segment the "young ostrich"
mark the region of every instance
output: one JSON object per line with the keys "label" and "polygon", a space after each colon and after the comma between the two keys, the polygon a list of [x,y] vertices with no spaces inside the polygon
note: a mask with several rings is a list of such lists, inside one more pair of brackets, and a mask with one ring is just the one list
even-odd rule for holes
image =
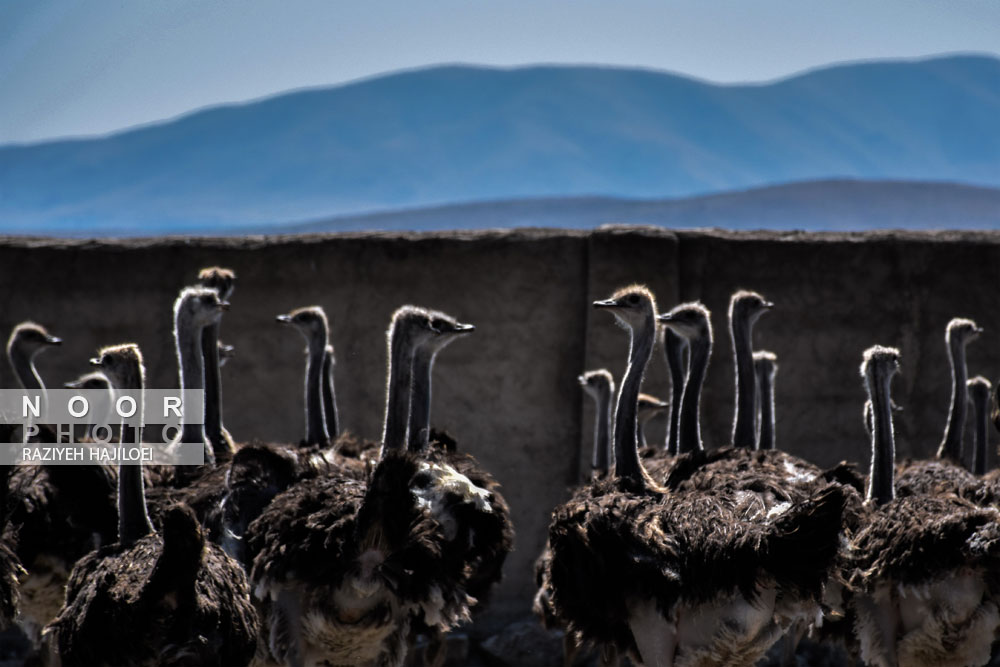
{"label": "young ostrich", "polygon": [[296,446],[267,443],[253,443],[242,446],[235,455],[226,475],[223,496],[220,503],[221,523],[221,544],[230,555],[250,568],[244,537],[248,526],[277,495],[298,481],[332,473],[345,474],[364,480],[368,472],[369,458],[374,456],[378,446],[373,443],[360,441],[349,434],[340,435],[333,380],[334,359],[332,346],[326,344],[328,333],[327,319],[321,307],[315,306],[298,309],[276,318],[277,322],[295,326],[306,339],[305,408],[306,437]]}
{"label": "young ostrich", "polygon": [[595,418],[594,441],[591,464],[593,475],[599,478],[606,477],[611,464],[612,412],[614,405],[615,384],[611,373],[605,368],[584,373],[578,379],[584,390],[595,402]]}
{"label": "young ostrich", "polygon": [[[775,620],[777,597],[818,585],[811,563],[802,557],[803,552],[823,556],[836,551],[836,540],[823,544],[826,523],[839,521],[837,487],[830,487],[807,504],[770,512],[751,495],[725,488],[665,494],[649,481],[639,462],[636,405],[643,368],[650,355],[655,324],[655,305],[647,289],[635,287],[619,291],[613,298],[596,304],[610,309],[632,332],[630,360],[620,392],[615,424],[615,477],[589,486],[554,512],[549,532],[551,602],[554,611],[580,639],[628,651],[645,665],[752,665],[782,633]],[[693,304],[678,308],[662,318],[683,332],[709,328],[704,308]],[[698,372],[700,349],[693,345],[689,375]],[[680,446],[684,447],[686,409],[682,406]],[[688,378],[687,387],[700,386],[700,380]],[[698,428],[687,425],[687,432],[698,434]]]}
{"label": "young ostrich", "polygon": [[666,442],[666,450],[668,455],[673,456],[677,454],[677,445],[679,434],[678,426],[679,422],[681,401],[686,372],[684,364],[684,353],[687,346],[687,340],[668,327],[664,327],[663,342],[663,348],[671,381],[670,417]]}
{"label": "young ostrich", "polygon": [[774,382],[778,368],[776,355],[768,351],[753,352],[753,357],[756,380],[758,410],[757,439],[758,449],[767,450],[775,450]]}
{"label": "young ostrich", "polygon": [[990,658],[990,648],[1000,624],[995,573],[1000,565],[1000,513],[994,508],[983,508],[950,494],[897,496],[894,489],[894,444],[889,385],[899,366],[900,353],[896,349],[876,346],[865,351],[861,372],[873,407],[872,461],[862,525],[848,546],[846,571],[855,592],[852,601],[856,617],[856,632],[865,664],[879,667],[954,667],[986,664]]}
{"label": "young ostrich", "polygon": [[337,472],[299,482],[275,497],[246,531],[247,553],[252,562],[251,579],[264,627],[262,639],[271,660],[294,667],[310,665],[352,665],[358,667],[393,667],[404,661],[412,616],[419,614],[427,625],[445,627],[466,617],[469,601],[446,563],[447,536],[414,489],[416,477],[423,475],[421,459],[405,450],[414,350],[436,334],[429,311],[406,305],[394,312],[388,335],[388,374],[386,408],[380,459],[366,482]]}
{"label": "young ostrich", "polygon": [[[102,465],[67,466],[43,464],[17,467],[8,474],[6,500],[6,524],[3,542],[11,547],[26,571],[20,582],[20,613],[18,621],[30,639],[36,640],[42,627],[55,616],[61,606],[66,579],[75,562],[87,552],[114,539],[115,515],[111,498],[114,488],[114,471]],[[8,357],[19,383],[26,389],[45,391],[45,387],[34,365],[34,359],[41,351],[62,342],[39,325],[27,321],[15,327],[7,347]],[[43,438],[54,443],[54,438]]]}
{"label": "young ostrich", "polygon": [[[121,464],[118,477],[118,542],[88,554],[74,568],[67,586],[65,607],[45,631],[50,649],[61,667],[89,667],[129,665],[213,665],[224,667],[248,665],[253,657],[258,626],[245,575],[239,566],[214,545],[207,543],[193,511],[181,504],[165,510],[160,534],[154,533],[146,509],[141,465]],[[143,390],[144,369],[139,348],[132,344],[103,348],[93,363],[100,367],[117,390]],[[135,427],[122,424],[122,432],[142,428],[142,400],[138,401]]]}
{"label": "young ostrich", "polygon": [[[33,322],[23,322],[14,328],[8,341],[7,350],[8,359],[16,378],[23,389],[41,391],[41,404],[47,407],[47,395],[46,388],[34,364],[35,357],[49,347],[61,345],[62,340],[52,335],[42,326]],[[50,432],[46,432],[43,437],[44,441],[54,442]]]}
{"label": "young ostrich", "polygon": [[670,408],[670,404],[648,394],[640,394],[639,398],[638,417],[640,441],[640,448],[644,450],[649,449],[645,433],[645,426],[649,421]]}
{"label": "young ostrich", "polygon": [[326,345],[323,367],[323,408],[327,429],[331,438],[335,440],[340,436],[341,430],[336,398],[334,372],[335,364],[335,357],[333,345]]}
{"label": "young ostrich", "polygon": [[975,496],[981,483],[962,463],[963,438],[967,415],[967,383],[966,346],[983,332],[971,319],[955,318],[950,321],[946,329],[945,341],[948,349],[952,380],[952,392],[948,418],[943,437],[935,458],[904,462],[898,466],[895,489],[897,494],[902,496],[923,494],[952,493],[967,497]]}
{"label": "young ostrich", "polygon": [[[607,477],[611,463],[612,419],[615,389],[613,376],[606,368],[587,372],[577,378],[585,393],[595,401],[595,424],[590,480],[602,479]],[[552,630],[557,629],[563,632],[563,667],[571,667],[579,651],[576,635],[564,626],[551,602],[552,595],[550,577],[551,550],[547,542],[535,565],[535,582],[538,589],[534,598],[532,610],[546,629]],[[602,656],[607,663],[613,656]]]}
{"label": "young ostrich", "polygon": [[[206,369],[203,340],[205,329],[220,322],[223,314],[229,307],[229,303],[221,298],[215,289],[202,287],[189,287],[182,290],[174,304],[174,334],[179,370],[179,386],[181,390],[205,390]],[[170,447],[178,454],[181,448],[200,447],[204,450],[205,464],[210,467],[216,467],[215,449],[207,436],[207,424],[196,424],[182,417],[180,435]],[[218,344],[215,338],[211,347],[214,353],[210,358],[212,375],[217,372],[218,356]],[[219,396],[218,387],[210,395],[205,391],[206,403],[214,403]],[[185,475],[178,474],[178,481],[189,483],[191,475],[200,471],[196,468]],[[215,404],[212,411],[221,417],[221,406]]]}
{"label": "young ostrich", "polygon": [[[502,567],[513,546],[513,529],[508,505],[500,492],[500,485],[473,457],[442,446],[430,447],[430,424],[432,372],[437,354],[453,341],[472,332],[473,325],[460,323],[442,312],[430,311],[431,325],[436,334],[415,349],[412,371],[412,391],[408,429],[408,450],[422,459],[421,473],[414,481],[414,493],[430,508],[431,514],[443,527],[447,541],[444,557],[455,570],[455,577],[464,579],[465,592],[481,605],[487,602],[492,588],[502,578]],[[445,645],[438,639],[446,627],[431,628],[432,640],[429,647],[430,664],[443,664]]]}
{"label": "young ostrich", "polygon": [[306,435],[300,444],[305,447],[324,447],[330,443],[330,436],[324,412],[324,374],[326,363],[329,332],[327,317],[319,305],[295,309],[288,314],[278,315],[276,319],[279,323],[293,325],[302,335],[307,342],[305,383],[304,390],[305,403]]}
{"label": "young ostrich", "polygon": [[[845,504],[857,494],[837,484],[835,492],[828,484],[830,476],[811,464],[781,451],[772,449],[756,451],[748,447],[734,447],[705,453],[701,444],[700,433],[690,425],[697,417],[697,397],[711,344],[711,331],[708,312],[698,304],[681,306],[661,318],[665,323],[687,338],[692,349],[691,373],[695,373],[695,385],[689,380],[685,388],[685,400],[689,400],[688,385],[692,390],[692,406],[682,406],[680,447],[683,454],[668,468],[658,471],[664,484],[672,489],[713,493],[723,490],[739,494],[751,494],[768,514],[808,512],[822,499],[824,521],[811,526],[812,533],[806,538],[816,549],[816,557],[800,563],[799,582],[780,595],[774,610],[784,625],[795,626],[784,648],[784,662],[792,663],[797,641],[820,612],[825,585],[836,580],[836,552]],[[771,305],[756,293],[741,291],[734,294],[730,310],[737,369],[745,366],[748,358],[753,368],[752,353],[746,344],[750,339],[750,324]],[[736,422],[755,421],[756,384],[755,380],[738,395]],[[766,396],[761,402],[771,402]]]}
{"label": "young ostrich", "polygon": [[[18,610],[20,598],[19,579],[27,575],[16,554],[10,547],[6,539],[0,539],[0,631],[6,630],[12,623]],[[6,513],[8,485],[10,476],[15,466],[0,466],[0,523],[0,537],[2,537],[7,523]]]}
{"label": "young ostrich", "polygon": [[113,393],[109,381],[103,373],[96,371],[79,376],[76,380],[64,383],[64,387],[72,389],[99,390],[107,393],[107,402],[104,413],[101,417],[97,417],[90,427],[89,436],[92,441],[96,441],[98,429],[104,426],[111,427]]}
{"label": "young ostrich", "polygon": [[[149,470],[150,485],[146,492],[154,524],[158,524],[162,513],[175,503],[183,503],[191,508],[205,528],[211,541],[220,541],[222,519],[219,505],[224,494],[228,464],[214,465],[215,450],[207,438],[207,426],[190,422],[181,415],[181,435],[167,447],[176,454],[183,448],[200,448],[204,452],[205,466],[170,466],[163,470]],[[174,331],[180,376],[181,390],[204,388],[203,377],[217,372],[218,357],[203,358],[203,335],[205,328],[220,321],[223,313],[228,309],[228,302],[220,300],[215,290],[203,287],[189,287],[182,290],[174,305]],[[205,415],[211,411],[221,416],[221,407],[212,405],[219,397],[218,392],[205,392]]]}
{"label": "young ostrich", "polygon": [[[222,386],[220,369],[224,361],[222,346],[219,336],[221,322],[217,321],[206,326],[202,332],[201,342],[205,371],[205,434],[217,463],[221,463],[231,460],[236,448],[233,439],[223,424],[222,405]],[[199,284],[204,287],[216,290],[219,300],[223,302],[229,301],[235,288],[235,274],[232,270],[219,267],[208,267],[200,271],[198,275]]]}
{"label": "young ostrich", "polygon": [[988,466],[987,461],[989,453],[989,404],[992,387],[989,380],[981,376],[977,376],[968,380],[967,384],[968,396],[975,410],[975,438],[972,465],[972,473],[981,477],[986,474]]}

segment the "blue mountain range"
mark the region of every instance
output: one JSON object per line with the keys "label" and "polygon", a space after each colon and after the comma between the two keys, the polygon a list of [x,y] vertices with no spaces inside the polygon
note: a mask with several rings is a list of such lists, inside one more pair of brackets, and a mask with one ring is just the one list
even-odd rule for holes
{"label": "blue mountain range", "polygon": [[381,211],[493,200],[598,197],[630,199],[674,199],[802,181],[831,180],[937,181],[973,185],[981,206],[982,188],[1000,188],[1000,60],[986,56],[954,56],[915,61],[881,61],[835,66],[760,85],[718,85],[658,71],[578,66],[499,69],[453,65],[396,73],[336,87],[293,92],[243,104],[217,107],[108,136],[0,147],[0,232],[80,235],[190,233],[223,233],[259,226],[280,230],[283,225]]}

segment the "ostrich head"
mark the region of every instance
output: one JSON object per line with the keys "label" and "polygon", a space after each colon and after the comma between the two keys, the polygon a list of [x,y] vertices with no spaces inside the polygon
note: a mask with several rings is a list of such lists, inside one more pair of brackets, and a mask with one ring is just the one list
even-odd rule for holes
{"label": "ostrich head", "polygon": [[642,325],[648,319],[656,317],[656,306],[654,297],[650,290],[644,286],[638,285],[632,285],[618,290],[608,299],[593,302],[595,307],[610,310],[620,325],[626,328],[636,328]]}
{"label": "ostrich head", "polygon": [[313,340],[320,340],[326,337],[328,333],[328,321],[322,306],[309,306],[296,309],[287,314],[277,316],[276,321],[283,324],[289,324],[293,326],[301,333],[308,343]]}
{"label": "ostrich head", "polygon": [[109,389],[109,381],[106,375],[100,371],[96,371],[82,375],[75,380],[64,383],[65,388],[78,389]]}
{"label": "ostrich head", "polygon": [[753,357],[755,368],[755,372],[762,377],[767,377],[773,379],[778,368],[777,361],[777,357],[773,352],[765,351],[758,351],[753,353]]}
{"label": "ostrich head", "polygon": [[586,393],[596,400],[600,400],[604,397],[610,396],[614,390],[614,383],[612,375],[607,369],[600,369],[586,372],[578,377],[578,381]]}
{"label": "ostrich head", "polygon": [[638,402],[638,415],[639,423],[643,424],[670,408],[670,404],[648,394],[640,394]]}
{"label": "ostrich head", "polygon": [[880,346],[876,345],[865,350],[860,371],[863,378],[873,387],[879,386],[878,382],[888,382],[900,369],[901,354],[897,348]]}
{"label": "ostrich head", "polygon": [[198,281],[201,286],[208,288],[215,289],[218,293],[221,300],[228,301],[231,297],[235,287],[235,274],[232,270],[215,266],[202,269],[198,275]]}
{"label": "ostrich head", "polygon": [[219,297],[219,293],[214,289],[202,287],[190,287],[183,289],[174,304],[175,323],[189,323],[193,329],[198,330],[219,322],[224,311],[228,310],[230,304]]}
{"label": "ostrich head", "polygon": [[33,322],[23,322],[15,327],[10,337],[7,349],[8,355],[20,354],[28,358],[32,358],[47,347],[60,345],[63,340],[49,334],[45,327]]}
{"label": "ostrich head", "polygon": [[680,304],[667,313],[661,315],[657,319],[676,333],[688,340],[705,340],[712,341],[712,330],[709,311],[699,301],[690,303]]}
{"label": "ostrich head", "polygon": [[743,290],[739,290],[732,295],[729,308],[729,316],[731,321],[744,321],[752,325],[759,317],[772,308],[774,304],[768,301],[761,295],[755,292]]}
{"label": "ostrich head", "polygon": [[475,328],[473,324],[460,323],[454,318],[440,311],[428,311],[430,319],[429,325],[434,334],[428,342],[427,347],[435,354],[451,342],[462,336],[473,332]]}
{"label": "ostrich head", "polygon": [[962,318],[954,318],[948,324],[946,330],[946,343],[950,345],[954,342],[961,345],[965,345],[975,340],[983,332],[982,328],[977,326],[975,322],[970,319]]}
{"label": "ostrich head", "polygon": [[144,368],[142,356],[138,346],[134,344],[123,344],[114,346],[105,347],[100,350],[97,357],[90,360],[91,364],[99,368],[115,389],[141,389],[144,385]]}

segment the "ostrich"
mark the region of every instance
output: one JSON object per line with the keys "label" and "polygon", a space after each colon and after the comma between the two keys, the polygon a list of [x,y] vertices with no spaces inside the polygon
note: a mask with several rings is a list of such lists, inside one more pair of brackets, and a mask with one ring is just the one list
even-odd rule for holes
{"label": "ostrich", "polygon": [[[205,435],[212,449],[216,462],[221,463],[231,459],[235,450],[235,445],[230,434],[223,425],[222,404],[222,384],[219,370],[224,362],[219,336],[220,322],[215,322],[206,326],[202,332],[201,342],[205,368]],[[235,274],[232,270],[219,267],[208,267],[200,271],[198,275],[199,284],[204,287],[217,290],[219,301],[229,302],[235,287]]]}
{"label": "ostrich", "polygon": [[334,349],[332,345],[326,345],[323,367],[323,408],[327,429],[331,438],[335,440],[340,436],[341,430],[336,398],[334,374],[335,360]]}
{"label": "ostrich", "polygon": [[[53,336],[41,325],[28,321],[17,325],[12,332],[7,344],[7,356],[16,378],[23,389],[40,391],[41,397],[42,413],[47,406],[47,397],[46,388],[34,364],[35,357],[49,347],[61,345],[63,339]],[[43,440],[55,442],[51,432],[46,432]]]}
{"label": "ostrich", "polygon": [[[421,474],[415,480],[414,493],[430,508],[431,514],[444,528],[447,541],[444,557],[455,569],[457,577],[465,577],[465,591],[481,605],[488,600],[491,589],[501,578],[503,564],[512,548],[513,532],[508,505],[500,492],[500,485],[472,456],[455,451],[453,447],[429,447],[432,374],[433,365],[438,353],[453,341],[474,331],[473,325],[460,323],[445,313],[430,311],[431,325],[434,335],[416,347],[412,367],[412,389],[407,433],[409,451],[422,457]],[[440,633],[447,628],[431,626],[428,653],[430,664],[442,664],[445,658]]]}
{"label": "ostrich", "polygon": [[612,414],[615,386],[612,374],[606,368],[587,372],[577,378],[586,393],[595,401],[595,420],[594,441],[592,457],[592,472],[598,478],[602,478],[607,475],[611,462]]}
{"label": "ostrich", "polygon": [[320,664],[390,667],[403,663],[412,616],[419,615],[428,626],[446,627],[467,617],[469,601],[446,562],[447,536],[413,488],[416,477],[427,474],[419,457],[406,451],[413,351],[436,334],[429,311],[406,305],[395,311],[388,332],[388,373],[386,407],[382,446],[378,463],[366,481],[335,472],[296,483],[275,497],[246,532],[248,558],[252,561],[251,580],[264,628],[262,638],[271,659],[283,665],[297,666]]}
{"label": "ostrich", "polygon": [[[20,583],[20,624],[30,639],[37,640],[39,631],[59,610],[67,577],[75,562],[92,549],[114,539],[114,508],[111,498],[114,488],[114,471],[102,465],[67,466],[43,464],[18,467],[9,473],[6,499],[7,507],[4,543],[10,545],[26,572]],[[19,382],[24,389],[46,391],[34,364],[35,356],[48,347],[61,344],[61,340],[53,336],[37,323],[25,322],[15,327],[7,346],[8,358]]]}
{"label": "ostrich", "polygon": [[684,352],[687,346],[687,340],[668,327],[664,327],[663,348],[671,381],[671,392],[670,417],[667,435],[666,449],[668,454],[672,456],[677,454],[678,426],[680,414],[680,407],[686,371],[684,365]]}
{"label": "ostrich", "polygon": [[7,540],[4,536],[4,530],[7,524],[6,516],[8,483],[14,466],[0,466],[0,527],[0,553],[0,631],[6,630],[14,620],[20,602],[19,580],[27,574],[16,554],[10,547]]}
{"label": "ostrich", "polygon": [[755,429],[756,401],[756,386],[752,350],[752,328],[757,319],[774,305],[755,292],[739,290],[731,296],[729,312],[730,328],[734,353],[736,374],[736,412],[734,422],[732,443],[734,447],[756,449]]}
{"label": "ostrich", "polygon": [[287,314],[278,315],[276,320],[280,323],[293,325],[305,338],[307,345],[306,369],[304,394],[305,398],[306,434],[301,444],[307,447],[321,447],[329,444],[330,437],[324,413],[324,374],[329,331],[327,318],[322,308],[317,306],[296,309]]}
{"label": "ostrich", "polygon": [[757,449],[770,450],[775,449],[774,383],[775,378],[778,368],[776,355],[768,351],[754,352],[753,357],[756,380],[758,410]]}
{"label": "ostrich", "polygon": [[98,440],[96,433],[102,426],[110,428],[112,413],[112,390],[107,378],[103,373],[96,371],[79,376],[76,380],[64,383],[64,387],[72,389],[99,390],[106,392],[107,400],[102,416],[97,418],[91,425],[89,436],[92,441]]}
{"label": "ostrich", "polygon": [[[74,568],[67,586],[65,605],[56,619],[44,630],[49,646],[62,667],[183,664],[214,665],[221,667],[248,665],[254,655],[258,622],[249,598],[249,588],[243,570],[217,547],[207,542],[191,508],[176,504],[165,511],[160,534],[154,532],[146,510],[141,466],[121,464],[118,477],[118,542],[89,553]],[[144,370],[139,347],[128,344],[103,348],[93,363],[101,368],[117,390],[142,391]],[[140,398],[134,423],[138,432],[142,427],[142,402]],[[123,422],[122,433],[131,428]]]}
{"label": "ostrich", "polygon": [[977,376],[968,380],[967,384],[969,401],[973,404],[975,411],[975,444],[973,452],[972,467],[973,474],[980,476],[986,475],[987,469],[987,462],[989,451],[989,416],[988,409],[992,387],[989,380],[981,376]]}
{"label": "ostrich", "polygon": [[[204,390],[206,372],[203,339],[205,329],[220,322],[223,312],[229,308],[228,302],[220,298],[216,289],[201,287],[189,287],[182,290],[174,304],[174,335],[179,368],[179,386],[181,390]],[[201,447],[204,451],[205,463],[212,467],[216,464],[215,451],[207,436],[205,424],[196,424],[182,417],[180,437],[170,446],[175,454],[190,447]],[[217,370],[218,358],[217,340],[213,339],[212,348],[215,353],[211,358],[213,371]],[[206,403],[215,402],[220,392],[213,392],[210,401],[206,391]],[[186,475],[177,475],[179,481],[190,482],[191,471]],[[221,417],[221,406],[216,405],[213,411]],[[195,468],[194,473],[200,472]]]}
{"label": "ostrich", "polygon": [[[707,453],[702,448],[699,434],[696,430],[697,417],[689,418],[685,409],[697,414],[697,396],[712,341],[708,311],[699,306],[681,306],[660,318],[665,324],[687,338],[692,349],[689,374],[696,373],[694,386],[689,379],[685,387],[685,401],[689,385],[693,392],[693,407],[682,407],[680,450],[691,453],[679,457],[670,466],[656,470],[657,477],[667,488],[712,493],[725,489],[732,492],[752,494],[767,512],[806,511],[824,494],[831,494],[825,511],[828,522],[815,526],[810,540],[827,550],[807,564],[809,586],[801,586],[780,595],[775,611],[785,624],[795,626],[784,644],[784,663],[791,664],[799,639],[817,617],[823,604],[824,584],[829,590],[837,587],[835,550],[829,546],[838,543],[845,506],[859,503],[855,489],[843,488],[837,475],[776,449],[754,450],[754,442],[745,441],[740,445]],[[729,313],[737,373],[737,406],[735,424],[756,422],[756,379],[739,390],[741,368],[754,368],[753,354],[748,344],[752,322],[773,306],[757,293],[739,290],[731,299]],[[836,493],[827,487],[830,481],[837,481]],[[696,361],[695,351],[706,359]],[[771,403],[767,396],[761,401]]]}
{"label": "ostrich", "polygon": [[982,330],[971,320],[963,318],[954,318],[947,324],[945,340],[948,349],[952,380],[952,393],[948,417],[943,438],[934,458],[925,460],[907,461],[897,466],[896,493],[902,496],[923,494],[952,493],[968,497],[975,496],[981,481],[965,468],[962,462],[963,438],[967,414],[967,372],[965,347],[981,334]]}
{"label": "ostrich", "polygon": [[[606,369],[587,371],[578,377],[579,383],[595,403],[595,423],[591,480],[606,478],[611,464],[612,418],[613,402],[615,387],[612,374]],[[551,602],[552,593],[550,579],[551,550],[547,542],[535,565],[535,582],[538,589],[534,598],[532,610],[546,629],[557,629],[563,632],[564,667],[571,667],[579,651],[576,635],[564,626]]]}
{"label": "ostrich", "polygon": [[649,421],[670,408],[670,404],[662,401],[654,396],[647,394],[640,394],[639,399],[638,418],[641,449],[645,450],[649,449],[645,434],[645,426]]}
{"label": "ostrich", "polygon": [[996,606],[997,585],[993,574],[1000,565],[1000,513],[994,508],[980,507],[950,494],[897,496],[894,487],[894,444],[889,385],[899,366],[900,355],[897,349],[877,346],[865,350],[861,371],[873,408],[872,461],[867,490],[863,523],[849,545],[846,571],[855,592],[852,601],[856,616],[856,632],[865,664],[881,667],[954,667],[986,664],[990,657],[990,648],[1000,624],[1000,614]]}
{"label": "ostrich", "polygon": [[[837,547],[836,532],[830,540],[827,525],[839,523],[839,487],[830,485],[805,503],[770,511],[752,495],[722,486],[711,491],[665,492],[648,479],[637,456],[636,405],[643,367],[650,357],[655,323],[655,304],[647,289],[633,286],[596,305],[608,308],[633,332],[629,364],[619,395],[615,426],[615,477],[587,486],[554,512],[549,534],[551,553],[549,572],[552,609],[581,639],[629,652],[645,665],[752,665],[782,633],[775,619],[777,598],[822,585],[814,561],[832,557]],[[703,306],[687,306],[662,318],[670,325],[686,330],[708,325]],[[693,345],[685,398],[699,365],[699,348]],[[686,413],[683,407],[680,422],[682,448]],[[700,442],[690,446],[700,451]]]}

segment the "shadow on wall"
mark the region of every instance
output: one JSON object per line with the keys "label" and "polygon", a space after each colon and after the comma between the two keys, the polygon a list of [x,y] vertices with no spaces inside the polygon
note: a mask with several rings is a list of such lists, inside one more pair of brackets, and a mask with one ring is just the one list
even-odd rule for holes
{"label": "shadow on wall", "polygon": [[[662,312],[682,301],[700,300],[712,311],[717,340],[702,403],[705,443],[710,447],[728,444],[733,410],[733,371],[726,313],[730,294],[738,288],[756,289],[777,305],[755,327],[755,348],[775,351],[779,365],[776,405],[778,447],[826,466],[845,459],[867,463],[868,447],[860,418],[864,396],[857,368],[861,350],[875,343],[900,347],[904,370],[894,383],[894,399],[905,409],[896,419],[899,458],[931,454],[941,440],[951,391],[943,328],[953,316],[971,317],[987,332],[967,349],[970,373],[994,378],[1000,370],[1000,317],[991,297],[1000,261],[1000,233],[843,234],[682,232],[650,228],[607,227],[591,232],[531,230],[496,232],[88,242],[7,240],[0,245],[4,331],[25,318],[40,322],[66,342],[38,358],[39,371],[50,387],[88,371],[87,361],[100,345],[137,341],[146,355],[149,387],[176,387],[178,373],[173,355],[171,305],[180,288],[193,282],[200,267],[217,264],[235,269],[238,283],[222,325],[222,339],[236,347],[236,356],[223,370],[226,425],[237,439],[297,442],[303,433],[301,381],[305,362],[301,338],[278,326],[273,317],[299,306],[322,305],[328,314],[336,357],[337,394],[344,428],[377,439],[384,405],[385,328],[395,307],[408,302],[440,309],[476,326],[476,332],[441,353],[435,372],[433,424],[448,431],[503,482],[517,529],[516,551],[508,560],[505,580],[483,622],[487,627],[527,613],[533,593],[532,564],[544,541],[549,512],[589,464],[592,409],[575,378],[584,370],[605,367],[620,379],[627,354],[627,334],[589,304],[627,283],[649,284]],[[668,376],[661,352],[655,352],[643,391],[668,399]],[[664,418],[650,423],[650,440],[663,440]],[[3,365],[2,386],[16,386],[11,370]]]}

